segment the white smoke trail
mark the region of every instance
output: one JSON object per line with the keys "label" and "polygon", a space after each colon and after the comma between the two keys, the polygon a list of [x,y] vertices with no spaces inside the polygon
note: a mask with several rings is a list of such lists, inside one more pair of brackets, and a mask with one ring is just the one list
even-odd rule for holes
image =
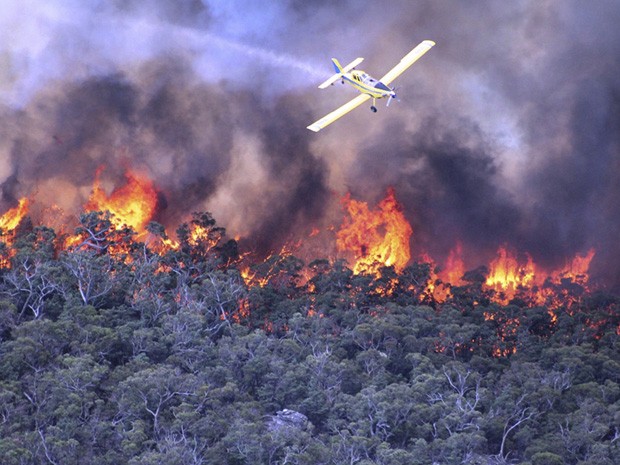
{"label": "white smoke trail", "polygon": [[[308,81],[317,81],[324,80],[329,74],[329,65],[316,66],[293,55],[252,45],[233,39],[224,37],[213,32],[183,26],[166,24],[165,29],[169,32],[174,31],[180,41],[184,43],[186,47],[209,58],[209,66],[213,60],[222,63],[216,70],[211,69],[209,74],[217,73],[224,74],[227,78],[231,78],[229,68],[225,63],[230,62],[235,63],[238,70],[247,66],[254,69],[256,62],[287,71],[283,78],[288,82],[279,82],[284,87],[295,87],[295,82],[291,82],[290,70],[302,72],[292,79],[305,86]],[[246,59],[232,59],[236,55],[243,55]],[[219,53],[211,53],[214,47],[219,49]],[[279,72],[274,71],[274,77]]]}
{"label": "white smoke trail", "polygon": [[318,71],[317,67],[294,56],[289,54],[269,50],[220,37],[212,33],[201,33],[209,42],[227,50],[233,50],[273,66],[277,67],[294,68],[305,73],[313,78],[320,79],[325,77],[326,73]]}
{"label": "white smoke trail", "polygon": [[[270,66],[289,69],[294,69],[302,72],[306,78],[317,79],[323,79],[329,75],[330,68],[327,64],[320,66],[322,71],[312,64],[290,54],[267,49],[234,40],[209,31],[155,20],[151,18],[129,18],[120,19],[128,29],[136,30],[149,36],[159,37],[165,45],[167,37],[175,47],[200,53],[206,53],[216,46],[223,54],[222,61],[226,62],[230,56],[236,53],[244,55],[250,59],[261,62]],[[220,72],[229,74],[226,66],[222,66]]]}

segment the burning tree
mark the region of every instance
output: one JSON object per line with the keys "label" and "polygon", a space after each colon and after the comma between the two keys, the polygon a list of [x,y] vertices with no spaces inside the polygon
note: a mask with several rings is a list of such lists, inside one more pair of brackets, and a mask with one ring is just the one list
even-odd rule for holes
{"label": "burning tree", "polygon": [[[531,307],[545,305],[552,325],[557,321],[559,313],[577,305],[587,292],[589,265],[595,254],[594,249],[570,259],[563,268],[548,273],[536,265],[530,255],[523,253],[524,260],[507,245],[501,246],[487,268],[466,272],[462,243],[457,243],[441,267],[428,254],[422,254],[418,262],[411,262],[412,229],[392,187],[374,209],[347,193],[341,201],[346,215],[335,235],[335,244],[339,254],[351,263],[324,260],[324,266],[305,266],[304,261],[294,255],[297,243],[285,244],[279,252],[262,259],[247,252],[240,254],[237,241],[226,239],[226,232],[208,212],[196,213],[176,230],[177,240],[169,238],[164,226],[152,221],[157,213],[158,191],[149,179],[130,170],[125,172],[125,183],[105,192],[101,167],[96,173],[91,194],[74,234],[61,234],[62,240],[52,240],[52,253],[59,256],[70,278],[57,286],[48,285],[37,308],[54,293],[66,295],[67,283],[72,282],[79,291],[80,299],[87,305],[119,293],[131,281],[134,295],[147,295],[139,288],[141,282],[152,282],[139,270],[148,269],[156,276],[170,275],[178,288],[203,282],[204,275],[218,270],[234,274],[231,270],[237,267],[247,289],[255,289],[253,301],[240,297],[235,309],[218,312],[223,319],[255,316],[254,324],[266,324],[273,309],[266,288],[290,299],[310,299],[310,303],[303,303],[309,315],[322,314],[321,303],[312,295],[323,292],[325,280],[341,283],[337,289],[348,292],[351,307],[363,311],[389,301],[412,304],[426,303],[438,309],[450,304],[464,312],[481,306],[481,314],[496,326],[498,341],[504,341],[521,320],[520,316],[505,321],[494,311],[483,310],[491,302],[503,305],[517,303]],[[28,211],[29,201],[23,198],[18,205],[1,217],[3,267],[11,267],[15,230]],[[496,355],[507,356],[515,350],[514,342],[504,347],[502,342],[494,348]],[[14,260],[13,283],[18,288],[18,270],[37,270]],[[156,296],[156,307],[168,313],[172,307]],[[165,292],[153,283],[152,297]],[[141,274],[141,281],[125,276],[127,272]],[[319,237],[316,228],[310,238]]]}
{"label": "burning tree", "polygon": [[348,194],[343,198],[342,202],[348,214],[336,235],[337,239],[336,244],[339,251],[352,253],[355,261],[353,268],[354,273],[373,273],[381,266],[393,266],[397,271],[401,271],[409,262],[411,257],[409,242],[413,232],[411,227],[405,218],[401,206],[396,199],[394,189],[390,188],[386,196],[378,205],[376,211],[371,211],[366,203],[355,200]]}

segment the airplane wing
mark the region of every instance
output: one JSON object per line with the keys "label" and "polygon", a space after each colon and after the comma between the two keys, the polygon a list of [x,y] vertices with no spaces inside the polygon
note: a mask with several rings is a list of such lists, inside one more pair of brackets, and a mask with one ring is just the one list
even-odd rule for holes
{"label": "airplane wing", "polygon": [[356,97],[340,107],[325,116],[307,127],[307,129],[317,132],[335,121],[344,115],[356,108],[360,105],[371,98],[368,94],[361,94]]}
{"label": "airplane wing", "polygon": [[412,50],[393,68],[384,75],[380,80],[383,84],[388,84],[398,77],[416,61],[427,52],[436,44],[430,40],[425,40],[419,44]]}

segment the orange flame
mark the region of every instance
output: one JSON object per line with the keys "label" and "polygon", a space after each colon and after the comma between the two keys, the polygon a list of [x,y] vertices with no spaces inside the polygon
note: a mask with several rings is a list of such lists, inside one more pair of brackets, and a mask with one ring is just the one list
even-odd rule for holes
{"label": "orange flame", "polygon": [[578,280],[586,283],[589,277],[588,272],[590,264],[595,254],[595,249],[591,249],[583,256],[578,254],[569,262],[566,265],[563,269],[556,273],[557,276],[561,278],[570,278],[574,280]]}
{"label": "orange flame", "polygon": [[[424,253],[421,258],[426,263],[430,263],[432,267],[431,272],[431,279],[427,286],[426,292],[439,302],[444,302],[451,294],[451,286],[457,286],[462,284],[462,278],[465,273],[465,264],[463,260],[462,244],[458,241],[456,246],[451,250],[446,260],[444,267],[441,268],[437,274],[434,270],[435,266],[434,260]],[[437,280],[441,281],[440,285],[437,285]]]}
{"label": "orange flame", "polygon": [[376,272],[379,266],[393,266],[399,273],[406,266],[410,259],[410,248],[409,241],[413,230],[403,214],[402,207],[396,199],[394,190],[390,188],[386,196],[378,205],[376,210],[371,211],[365,202],[355,200],[348,194],[343,198],[342,202],[349,215],[344,221],[340,229],[337,233],[337,247],[339,251],[352,253],[356,262],[353,268],[354,273],[358,274],[362,272]]}
{"label": "orange flame", "polygon": [[144,232],[146,226],[153,216],[157,203],[157,193],[151,181],[147,178],[128,170],[125,174],[126,184],[116,188],[108,197],[100,184],[99,178],[101,170],[98,170],[94,181],[93,190],[88,202],[84,207],[86,211],[103,211],[108,210],[117,220],[120,225],[126,225],[133,228],[138,233]]}
{"label": "orange flame", "polygon": [[209,230],[201,225],[195,224],[190,225],[190,234],[188,239],[188,243],[192,246],[196,246],[199,244],[203,243],[210,248],[217,245],[217,239],[211,238],[209,236]]}
{"label": "orange flame", "polygon": [[515,297],[518,290],[527,290],[532,301],[538,304],[545,302],[548,296],[543,289],[533,289],[548,280],[555,284],[559,284],[562,279],[570,279],[584,285],[589,279],[588,272],[590,264],[595,254],[594,249],[590,249],[587,254],[582,256],[578,254],[561,269],[554,272],[546,272],[537,268],[531,257],[527,255],[527,263],[518,263],[516,256],[504,246],[499,248],[497,258],[490,263],[490,272],[485,283],[488,288],[494,290],[499,294],[494,297],[498,303],[506,304]]}
{"label": "orange flame", "polygon": [[519,263],[515,254],[509,251],[506,246],[501,246],[498,250],[498,255],[489,265],[490,271],[486,281],[486,286],[504,295],[504,298],[498,298],[502,303],[506,303],[513,298],[519,288],[527,288],[535,284],[536,270],[531,256],[527,255],[527,261],[524,265]]}
{"label": "orange flame", "polygon": [[[17,206],[8,210],[4,215],[0,216],[0,238],[6,245],[11,245],[14,235],[12,232],[17,227],[28,212],[29,202],[27,198],[22,198],[19,201]],[[0,268],[10,268],[10,258],[15,255],[13,250],[5,250],[0,259]],[[8,232],[8,237],[6,236]]]}
{"label": "orange flame", "polygon": [[[341,201],[346,214],[340,229],[336,234],[336,244],[338,251],[353,259],[353,272],[378,275],[381,266],[392,266],[399,274],[409,262],[412,227],[405,218],[402,207],[396,199],[394,190],[390,188],[381,202],[372,211],[366,202],[355,200],[348,193]],[[497,303],[506,304],[517,297],[531,305],[546,304],[553,325],[558,318],[556,310],[562,306],[567,307],[580,298],[578,292],[572,294],[562,280],[570,280],[583,286],[589,281],[588,271],[595,254],[594,248],[568,261],[564,267],[552,271],[540,269],[528,254],[518,255],[505,245],[498,249],[496,258],[489,263],[489,272],[484,285],[485,290],[492,290],[490,298]],[[149,179],[128,170],[125,174],[126,182],[107,195],[101,183],[99,169],[96,174],[91,195],[84,210],[109,210],[117,225],[128,225],[148,240],[149,248],[160,255],[179,247],[177,242],[164,236],[144,234],[146,226],[153,216],[157,205],[157,192]],[[461,278],[466,270],[462,245],[458,242],[448,256],[444,264],[435,270],[435,262],[428,256],[423,257],[424,262],[432,264],[430,280],[425,294],[440,302],[450,299],[452,287],[462,285]],[[246,285],[263,287],[270,283],[277,284],[286,280],[288,275],[286,263],[281,262],[282,257],[290,257],[300,244],[286,244],[276,256],[267,257],[261,265],[254,268],[248,264],[255,260],[247,259],[240,271]],[[16,228],[29,211],[29,200],[22,197],[18,205],[0,216],[0,227],[4,242],[10,243],[12,239],[10,232]],[[191,223],[189,246],[214,247],[218,241],[211,237],[209,228]],[[377,280],[375,293],[389,297],[399,285],[399,278]],[[296,284],[309,282],[311,271],[306,269],[295,274]],[[63,247],[73,247],[83,242],[80,236],[68,236]],[[0,267],[9,267],[10,250],[4,253]],[[309,237],[316,236],[320,231],[314,228]],[[115,250],[123,250],[120,243]]]}
{"label": "orange flame", "polygon": [[451,250],[445,264],[445,269],[440,274],[442,281],[455,285],[459,285],[461,283],[461,279],[465,273],[465,265],[463,259],[462,244],[458,242],[453,250]]}
{"label": "orange flame", "polygon": [[27,198],[21,198],[17,206],[8,210],[4,215],[0,216],[0,229],[6,232],[13,230],[16,228],[27,213],[29,208],[29,202]]}

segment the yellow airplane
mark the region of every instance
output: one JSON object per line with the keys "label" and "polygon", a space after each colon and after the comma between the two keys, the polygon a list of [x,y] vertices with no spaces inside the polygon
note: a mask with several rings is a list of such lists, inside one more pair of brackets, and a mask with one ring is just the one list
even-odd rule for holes
{"label": "yellow airplane", "polygon": [[357,89],[361,94],[307,127],[312,131],[317,132],[335,121],[371,98],[374,102],[370,108],[372,112],[376,112],[376,99],[388,98],[387,107],[391,100],[396,97],[395,89],[387,86],[436,44],[430,40],[425,40],[419,44],[412,50],[393,68],[389,71],[378,81],[363,71],[353,69],[362,62],[364,58],[358,57],[343,68],[335,57],[332,60],[336,73],[318,86],[322,90],[340,79],[342,83],[347,82]]}

